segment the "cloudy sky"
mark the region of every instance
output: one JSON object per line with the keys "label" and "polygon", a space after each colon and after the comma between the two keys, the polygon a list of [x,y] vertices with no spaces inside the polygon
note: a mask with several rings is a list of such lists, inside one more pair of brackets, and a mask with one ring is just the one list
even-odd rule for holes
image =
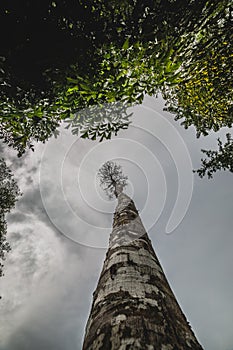
{"label": "cloudy sky", "polygon": [[[201,148],[216,148],[216,134],[196,140],[194,129],[185,130],[173,121],[173,116],[163,111],[162,99],[146,98],[142,106],[135,107],[131,126],[110,141],[101,143],[81,139],[71,135],[69,130],[61,129],[61,136],[44,144],[37,145],[35,150],[18,159],[15,152],[7,149],[2,152],[13,170],[23,193],[14,211],[8,216],[9,227],[8,236],[12,249],[5,264],[5,275],[1,280],[1,289],[0,350],[68,350],[81,349],[84,330],[91,304],[92,294],[96,286],[106,251],[116,201],[108,201],[98,184],[96,175],[99,167],[107,160],[113,159],[120,163],[129,178],[127,193],[132,196],[152,240],[154,247],[177,299],[205,350],[233,350],[233,284],[232,273],[233,259],[232,248],[233,244],[232,217],[233,197],[232,174],[225,172],[217,173],[212,180],[198,178],[191,170],[200,167]],[[226,130],[222,130],[219,135],[223,136]]]}

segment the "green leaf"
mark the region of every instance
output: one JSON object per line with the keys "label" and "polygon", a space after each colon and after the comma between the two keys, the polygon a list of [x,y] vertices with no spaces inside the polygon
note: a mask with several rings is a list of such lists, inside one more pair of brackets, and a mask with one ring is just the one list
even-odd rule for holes
{"label": "green leaf", "polygon": [[127,50],[129,47],[129,38],[127,38],[124,43],[122,47],[123,50]]}

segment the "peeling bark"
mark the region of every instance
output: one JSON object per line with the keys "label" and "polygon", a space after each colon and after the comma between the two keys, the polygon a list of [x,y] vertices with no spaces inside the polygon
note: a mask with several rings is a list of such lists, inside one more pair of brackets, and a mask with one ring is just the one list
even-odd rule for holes
{"label": "peeling bark", "polygon": [[113,228],[109,242],[109,246],[97,287],[93,295],[93,302],[86,328],[83,350],[134,350],[138,349],[157,350],[203,350],[198,342],[176,300],[163,271],[133,202],[126,194],[122,193],[118,197],[118,204],[114,215]]}

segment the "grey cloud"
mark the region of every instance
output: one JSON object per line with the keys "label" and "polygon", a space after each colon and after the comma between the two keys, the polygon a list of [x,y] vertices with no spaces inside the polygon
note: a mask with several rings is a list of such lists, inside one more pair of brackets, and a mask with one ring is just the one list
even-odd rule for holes
{"label": "grey cloud", "polygon": [[26,185],[28,186],[32,184],[33,184],[33,180],[32,176],[27,176],[26,179]]}
{"label": "grey cloud", "polygon": [[34,187],[27,189],[27,190],[20,199],[17,204],[17,208],[23,212],[24,213],[28,213],[41,214],[44,210],[43,205],[41,199],[40,191],[39,187]]}
{"label": "grey cloud", "polygon": [[[100,251],[77,247],[66,245],[59,243],[60,250],[61,248],[62,265],[58,265],[54,262],[49,273],[44,275],[43,266],[37,265],[37,272],[42,268],[41,282],[36,288],[36,293],[32,290],[33,285],[28,284],[29,288],[29,292],[20,308],[15,314],[11,314],[12,332],[9,338],[5,340],[4,350],[13,350],[42,349],[46,350],[57,349],[81,349],[81,344],[84,327],[84,322],[87,317],[91,301],[91,297],[96,281],[103,256],[103,252]],[[22,283],[26,282],[25,277],[21,274]],[[20,322],[17,321],[20,317]]]}
{"label": "grey cloud", "polygon": [[0,142],[0,151],[1,157],[2,157],[4,150],[4,146],[2,142]]}
{"label": "grey cloud", "polygon": [[11,213],[7,215],[7,219],[8,223],[15,222],[19,222],[17,223],[24,222],[26,220],[27,216],[28,215],[26,215],[21,212],[13,212],[15,213]]}

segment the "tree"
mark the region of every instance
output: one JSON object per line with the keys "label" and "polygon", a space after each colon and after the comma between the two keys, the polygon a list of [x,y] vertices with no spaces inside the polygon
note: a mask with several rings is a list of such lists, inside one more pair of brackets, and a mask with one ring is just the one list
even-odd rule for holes
{"label": "tree", "polygon": [[127,185],[127,181],[128,177],[123,174],[121,166],[111,161],[107,161],[107,162],[103,164],[103,166],[99,169],[98,176],[100,180],[100,184],[109,198],[109,199],[113,198],[114,194],[117,197],[122,192],[123,188]]}
{"label": "tree", "polygon": [[[7,111],[4,110],[1,118],[0,131],[0,138],[11,147],[17,150],[19,157],[23,155],[27,148],[34,150],[33,142],[37,141],[41,141],[44,143],[47,139],[53,135],[57,135],[58,133],[56,130],[60,123],[59,117],[55,115],[51,112],[49,116],[43,115],[43,108],[38,107],[35,115],[35,110],[31,109],[33,108],[27,110],[26,116],[24,110],[19,110],[16,106],[11,105],[6,107]],[[7,114],[8,110],[9,114]]]}
{"label": "tree", "polygon": [[209,26],[201,29],[196,36],[192,50],[187,53],[187,60],[183,62],[178,84],[164,91],[164,97],[167,101],[168,111],[174,113],[176,120],[182,119],[182,124],[186,129],[193,124],[196,129],[198,138],[201,134],[207,135],[209,130],[217,131],[223,127],[231,127],[233,122],[233,108],[232,104],[233,92],[231,68],[233,61],[231,42],[233,38],[232,29],[232,14],[230,10],[230,6],[220,8],[222,9],[210,19]]}
{"label": "tree", "polygon": [[[83,346],[83,350],[118,349],[174,349],[185,350],[189,349],[198,350],[202,349],[191,329],[174,296],[155,253],[150,240],[144,228],[134,203],[122,190],[122,181],[125,185],[125,178],[119,165],[112,162],[107,162],[102,167],[99,174],[101,186],[112,195],[115,191],[118,203],[114,214],[113,227],[109,242],[109,246],[97,287],[93,295],[93,302],[86,328]],[[120,185],[121,191],[116,191],[118,185]]]}
{"label": "tree", "polygon": [[20,192],[16,182],[13,178],[13,175],[11,171],[7,166],[3,158],[1,158],[0,161],[0,277],[3,273],[3,265],[2,263],[5,258],[6,253],[10,251],[10,246],[6,239],[7,228],[6,215],[15,205],[15,203],[20,194]]}
{"label": "tree", "polygon": [[[53,134],[62,120],[72,120],[71,126],[76,134],[79,130],[82,137],[98,138],[103,139],[127,125],[128,118],[116,128],[116,124],[97,121],[98,126],[89,133],[81,127],[80,118],[75,117],[81,110],[92,106],[120,102],[131,104],[141,103],[145,94],[154,95],[161,91],[177,114],[177,118],[185,116],[185,126],[193,125],[203,132],[212,128],[232,125],[232,115],[229,85],[230,73],[224,79],[221,62],[230,67],[230,45],[231,41],[230,20],[230,0],[214,1],[199,0],[123,1],[107,0],[96,1],[46,0],[36,6],[34,1],[15,1],[3,2],[0,14],[0,31],[5,32],[6,28],[11,28],[9,35],[5,37],[1,45],[0,78],[1,83],[0,102],[0,120],[3,126],[0,135],[3,140],[19,150],[20,155],[27,146],[32,147],[33,140],[44,141]],[[200,114],[195,98],[185,98],[191,76],[197,86],[194,90],[200,101],[204,97],[204,103],[213,95],[211,102],[217,101],[209,118],[206,107]],[[207,93],[202,94],[207,85],[204,79],[199,87],[199,77],[203,75],[207,60],[213,67],[211,74],[217,79],[210,78]],[[224,62],[221,61],[220,46],[225,47]],[[86,124],[92,127],[93,117],[86,117]],[[211,48],[209,58],[205,49],[209,44]],[[224,103],[220,103],[220,97],[224,95]],[[177,104],[182,107],[182,114],[177,108]],[[188,95],[195,95],[192,90]],[[227,115],[226,107],[230,113]]]}

